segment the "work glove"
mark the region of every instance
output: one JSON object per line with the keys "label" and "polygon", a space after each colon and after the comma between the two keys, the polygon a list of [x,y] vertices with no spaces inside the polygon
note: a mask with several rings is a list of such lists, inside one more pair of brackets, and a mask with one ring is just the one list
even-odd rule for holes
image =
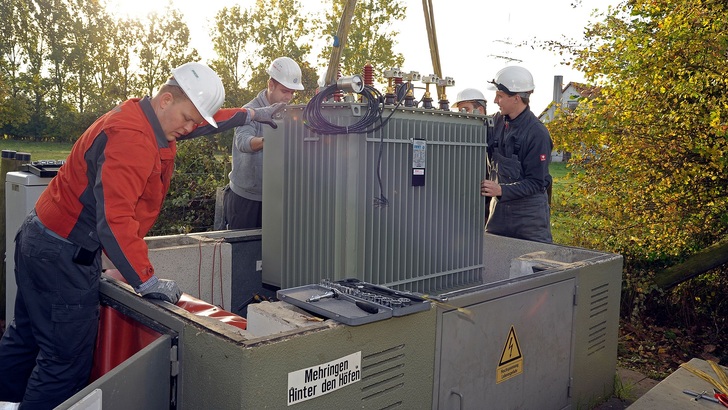
{"label": "work glove", "polygon": [[143,296],[142,297],[161,300],[176,304],[180,298],[181,292],[175,281],[166,279],[159,279],[155,276],[153,276],[136,289],[136,291]]}
{"label": "work glove", "polygon": [[251,108],[254,113],[252,120],[257,122],[266,124],[270,126],[275,129],[277,128],[277,124],[273,120],[273,116],[281,111],[286,107],[286,103],[280,102],[265,107],[257,108]]}

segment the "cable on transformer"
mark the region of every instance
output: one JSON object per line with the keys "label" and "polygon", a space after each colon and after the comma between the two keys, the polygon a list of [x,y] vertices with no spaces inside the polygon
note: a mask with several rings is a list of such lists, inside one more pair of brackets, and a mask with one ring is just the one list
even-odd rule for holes
{"label": "cable on transformer", "polygon": [[365,85],[359,94],[366,105],[366,113],[362,116],[360,120],[353,124],[344,126],[337,125],[330,122],[323,116],[321,109],[322,104],[333,94],[338,90],[339,86],[335,84],[329,86],[314,96],[307,104],[303,111],[303,120],[305,125],[315,133],[327,135],[361,133],[366,133],[374,131],[380,128],[383,124],[370,129],[377,121],[382,121],[382,116],[383,106],[379,104],[383,101],[383,97],[377,89],[371,86]]}
{"label": "cable on transformer", "polygon": [[[321,111],[322,103],[326,101],[328,97],[337,92],[339,87],[336,83],[317,93],[307,104],[303,111],[303,121],[306,127],[319,134],[329,135],[359,133],[373,133],[381,129],[391,118],[401,104],[403,100],[399,101],[386,118],[382,119],[384,104],[384,99],[381,93],[374,87],[365,85],[359,93],[366,102],[367,108],[366,114],[356,123],[348,126],[342,126],[331,123],[324,117]],[[389,200],[385,195],[381,175],[381,166],[384,138],[383,132],[380,137],[377,159],[377,181],[379,186],[380,196],[374,198],[374,207],[385,207],[389,205]],[[378,125],[370,128],[376,121],[380,121]]]}

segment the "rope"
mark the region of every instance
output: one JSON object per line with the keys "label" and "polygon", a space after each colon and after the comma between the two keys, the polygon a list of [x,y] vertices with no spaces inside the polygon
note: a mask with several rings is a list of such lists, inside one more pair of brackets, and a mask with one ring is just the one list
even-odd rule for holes
{"label": "rope", "polygon": [[717,380],[703,371],[694,367],[687,363],[682,363],[680,366],[694,374],[705,381],[711,384],[718,390],[723,393],[728,394],[728,377],[722,369],[714,362],[710,360],[706,360],[711,366],[714,371],[719,377],[720,381]]}
{"label": "rope", "polygon": [[198,292],[198,296],[197,294],[198,299],[202,299],[201,292],[201,278],[202,256],[202,246],[201,242],[198,242]]}
{"label": "rope", "polygon": [[[219,307],[224,307],[224,289],[222,265],[222,244],[224,243],[224,239],[217,239],[213,246],[213,253],[211,275],[210,290],[211,294],[209,302],[210,304],[214,305],[214,295],[215,267],[217,262],[219,279],[220,285],[221,299]],[[198,291],[197,298],[203,300],[201,293],[201,275],[203,255],[202,254],[202,241],[198,241]]]}
{"label": "rope", "polygon": [[[221,302],[220,306],[224,307],[225,303],[224,302],[224,288],[223,283],[222,260],[222,245],[224,241],[223,239],[216,240],[213,250],[213,258],[212,271],[211,276],[214,278],[215,266],[215,257],[214,253],[216,249],[218,253],[218,262],[219,260],[218,269],[221,290]],[[215,282],[213,278],[213,283]]]}

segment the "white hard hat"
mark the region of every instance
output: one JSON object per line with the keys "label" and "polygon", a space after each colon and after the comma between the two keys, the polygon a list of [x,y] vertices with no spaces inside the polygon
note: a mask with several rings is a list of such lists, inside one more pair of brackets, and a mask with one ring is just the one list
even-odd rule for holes
{"label": "white hard hat", "polygon": [[190,62],[182,65],[172,70],[172,74],[177,84],[185,93],[199,112],[202,117],[210,124],[217,128],[217,124],[212,116],[220,109],[225,99],[225,92],[223,84],[218,75],[210,68],[206,65],[198,62]]}
{"label": "white hard hat", "polygon": [[491,87],[511,94],[520,93],[528,93],[533,91],[535,87],[532,75],[527,69],[519,66],[508,66],[498,71],[495,79],[490,82],[495,87]]}
{"label": "white hard hat", "polygon": [[452,105],[452,108],[457,108],[460,102],[469,101],[485,101],[485,97],[479,90],[472,88],[465,88],[458,93],[455,101]]}
{"label": "white hard hat", "polygon": [[279,57],[273,61],[267,70],[267,72],[270,76],[285,87],[294,90],[303,90],[304,88],[302,84],[302,72],[298,64],[292,59],[288,57]]}

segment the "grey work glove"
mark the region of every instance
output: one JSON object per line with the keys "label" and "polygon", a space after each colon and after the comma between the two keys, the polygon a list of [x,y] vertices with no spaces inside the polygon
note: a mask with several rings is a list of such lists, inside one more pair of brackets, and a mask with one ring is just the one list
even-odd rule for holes
{"label": "grey work glove", "polygon": [[253,121],[266,124],[270,126],[275,129],[277,128],[277,124],[273,120],[273,116],[281,111],[286,107],[286,103],[280,102],[265,107],[257,108],[251,108],[254,113],[252,120]]}
{"label": "grey work glove", "polygon": [[143,296],[142,297],[161,300],[176,304],[180,298],[181,292],[175,281],[166,279],[159,279],[155,276],[153,276],[136,289],[136,291]]}

